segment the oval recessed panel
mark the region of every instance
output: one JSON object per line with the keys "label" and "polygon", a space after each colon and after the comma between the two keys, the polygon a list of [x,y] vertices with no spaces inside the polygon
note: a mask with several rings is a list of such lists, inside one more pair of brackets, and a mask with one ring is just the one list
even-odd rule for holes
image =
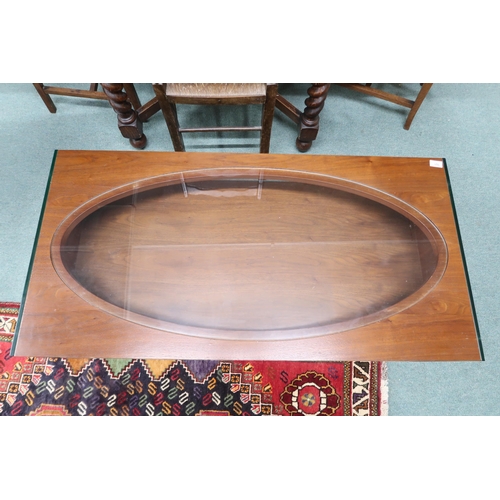
{"label": "oval recessed panel", "polygon": [[419,211],[393,196],[344,179],[296,171],[265,169],[208,169],[145,179],[107,193],[81,206],[63,222],[54,235],[51,251],[52,261],[59,276],[79,296],[104,311],[139,324],[181,334],[232,340],[293,339],[348,330],[380,320],[403,310],[420,300],[441,278],[447,262],[446,245],[438,229]]}

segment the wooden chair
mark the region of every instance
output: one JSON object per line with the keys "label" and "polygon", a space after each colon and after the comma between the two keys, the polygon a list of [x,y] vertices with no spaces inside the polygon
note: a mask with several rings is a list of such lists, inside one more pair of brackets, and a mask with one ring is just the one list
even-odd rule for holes
{"label": "wooden chair", "polygon": [[[185,151],[182,134],[192,132],[235,131],[252,130],[260,132],[260,153],[269,153],[271,130],[277,94],[277,84],[192,84],[170,83],[165,84],[157,83],[153,86],[170,134],[175,151]],[[176,104],[219,105],[239,105],[262,104],[262,117],[260,126],[193,128],[180,128],[177,113]]]}
{"label": "wooden chair", "polygon": [[427,95],[433,83],[427,83],[421,84],[421,88],[414,101],[389,92],[378,89],[372,87],[372,84],[362,84],[348,83],[346,84],[336,84],[372,96],[391,102],[395,104],[409,108],[410,110],[404,125],[404,130],[409,130],[409,129],[414,118],[423,101]]}
{"label": "wooden chair", "polygon": [[[42,83],[32,83],[48,109],[52,113],[56,113],[57,109],[50,96],[51,95],[56,95],[103,100],[109,101],[107,95],[102,91],[98,91],[98,83],[91,83],[89,90],[80,89],[65,87],[47,86]],[[124,84],[127,88],[127,95],[134,109],[138,109],[142,106],[133,84]]]}

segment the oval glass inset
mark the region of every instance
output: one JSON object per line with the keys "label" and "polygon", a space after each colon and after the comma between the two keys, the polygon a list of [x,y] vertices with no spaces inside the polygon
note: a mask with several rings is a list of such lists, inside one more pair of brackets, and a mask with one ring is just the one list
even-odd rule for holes
{"label": "oval glass inset", "polygon": [[181,334],[231,340],[265,340],[292,339],[329,334],[352,329],[380,320],[404,310],[422,299],[443,275],[447,260],[446,245],[439,231],[430,220],[412,206],[388,194],[358,183],[325,175],[286,170],[244,169],[208,169],[145,179],[132,185],[122,186],[82,205],[63,222],[54,235],[51,252],[54,268],[67,286],[89,303],[111,314],[142,325]]}

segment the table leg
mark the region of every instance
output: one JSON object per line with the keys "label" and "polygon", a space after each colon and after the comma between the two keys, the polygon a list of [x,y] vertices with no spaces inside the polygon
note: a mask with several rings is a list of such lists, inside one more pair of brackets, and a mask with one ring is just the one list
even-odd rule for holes
{"label": "table leg", "polygon": [[139,118],[130,101],[129,97],[124,89],[124,83],[101,83],[102,87],[112,107],[117,114],[118,118],[118,126],[120,131],[125,138],[128,138],[132,146],[138,149],[143,149],[146,145],[147,139],[143,132],[143,125]]}
{"label": "table leg", "polygon": [[316,139],[319,129],[319,116],[323,107],[331,84],[324,84],[314,83],[308,88],[307,92],[309,96],[305,101],[306,107],[300,116],[299,127],[299,133],[296,141],[296,145],[300,152],[304,152],[310,149],[312,142]]}

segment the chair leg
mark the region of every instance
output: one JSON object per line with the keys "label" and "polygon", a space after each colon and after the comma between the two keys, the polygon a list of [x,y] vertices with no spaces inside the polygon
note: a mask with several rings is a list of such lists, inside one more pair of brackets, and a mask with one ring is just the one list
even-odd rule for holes
{"label": "chair leg", "polygon": [[141,107],[141,103],[133,83],[124,83],[123,86],[124,86],[124,90],[131,103],[133,107],[136,111]]}
{"label": "chair leg", "polygon": [[404,130],[409,130],[409,129],[414,118],[423,101],[428,93],[430,89],[433,84],[431,83],[425,83],[421,85],[421,89],[415,100],[413,105],[411,108],[406,121],[404,125]]}
{"label": "chair leg", "polygon": [[261,127],[262,125],[260,147],[260,153],[269,153],[270,145],[270,141],[272,126],[277,95],[278,85],[276,84],[267,84],[266,100],[263,106],[262,120]]}
{"label": "chair leg", "polygon": [[49,95],[45,92],[43,83],[33,83],[33,85],[42,99],[48,109],[51,113],[56,113],[57,109]]}
{"label": "chair leg", "polygon": [[185,148],[182,136],[178,129],[180,128],[175,104],[167,100],[163,86],[160,84],[154,83],[153,87],[169,131],[175,152],[185,152]]}

